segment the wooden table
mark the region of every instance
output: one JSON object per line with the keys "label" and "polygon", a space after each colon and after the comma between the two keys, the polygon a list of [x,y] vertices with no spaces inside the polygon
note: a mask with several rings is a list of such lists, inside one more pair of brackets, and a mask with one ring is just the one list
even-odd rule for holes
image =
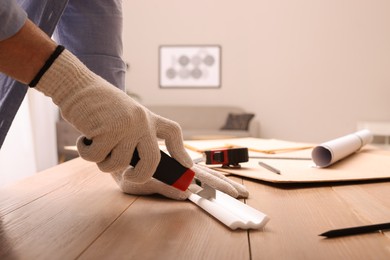
{"label": "wooden table", "polygon": [[390,233],[376,233],[332,239],[323,238],[317,235],[329,229],[390,221],[390,182],[310,185],[272,185],[267,183],[234,177],[235,181],[242,181],[250,191],[250,198],[245,202],[266,213],[271,219],[264,230],[230,230],[189,201],[175,201],[158,196],[135,196],[123,194],[117,187],[109,174],[101,173],[94,164],[78,159],[74,159],[0,190],[0,259],[390,259]]}

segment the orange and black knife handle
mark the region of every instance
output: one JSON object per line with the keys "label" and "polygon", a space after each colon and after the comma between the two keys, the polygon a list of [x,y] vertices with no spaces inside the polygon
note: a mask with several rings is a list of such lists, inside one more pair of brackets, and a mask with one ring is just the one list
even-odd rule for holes
{"label": "orange and black knife handle", "polygon": [[[180,190],[185,191],[189,186],[194,178],[195,174],[191,169],[185,167],[173,158],[168,155],[160,150],[161,158],[153,177],[154,178],[164,183],[172,186]],[[140,159],[137,148],[134,150],[133,156],[129,164],[134,167]],[[89,145],[93,142],[85,137],[83,141],[85,145]]]}

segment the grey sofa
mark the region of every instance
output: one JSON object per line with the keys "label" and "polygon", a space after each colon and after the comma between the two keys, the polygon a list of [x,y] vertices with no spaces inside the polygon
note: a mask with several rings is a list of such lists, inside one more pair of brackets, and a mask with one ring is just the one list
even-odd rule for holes
{"label": "grey sofa", "polygon": [[[259,137],[259,122],[254,118],[250,118],[248,128],[238,129],[232,126],[232,129],[228,129],[227,122],[229,115],[245,116],[250,114],[240,107],[226,105],[212,106],[171,105],[146,105],[153,112],[157,114],[170,119],[179,123],[182,129],[184,140],[205,139],[217,139],[224,138],[247,137]],[[225,126],[226,129],[221,129]]]}
{"label": "grey sofa", "polygon": [[[247,129],[243,130],[231,129],[221,129],[226,125],[229,114],[233,114],[242,115],[247,113],[242,108],[234,106],[198,106],[176,105],[151,105],[147,106],[152,112],[175,121],[181,125],[184,140],[214,139],[242,137],[259,137],[259,124],[257,120],[251,119]],[[79,156],[77,152],[71,149],[66,149],[66,146],[73,146],[76,144],[76,140],[80,133],[64,120],[60,117],[60,118],[56,125],[57,135],[57,147],[60,162]]]}

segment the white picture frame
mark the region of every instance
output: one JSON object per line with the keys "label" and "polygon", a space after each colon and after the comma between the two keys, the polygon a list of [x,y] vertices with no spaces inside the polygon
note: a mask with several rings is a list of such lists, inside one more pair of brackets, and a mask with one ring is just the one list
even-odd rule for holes
{"label": "white picture frame", "polygon": [[159,84],[161,88],[219,88],[221,85],[221,46],[217,45],[164,45],[159,47]]}

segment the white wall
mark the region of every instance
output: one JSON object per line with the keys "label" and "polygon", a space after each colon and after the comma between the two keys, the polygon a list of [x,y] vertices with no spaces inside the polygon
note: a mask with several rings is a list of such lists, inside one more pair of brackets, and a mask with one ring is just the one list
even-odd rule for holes
{"label": "white wall", "polygon": [[51,98],[45,96],[40,92],[30,89],[28,93],[28,99],[30,106],[30,113],[35,156],[36,156],[36,171],[38,172],[53,166],[58,163],[56,130],[56,122],[58,121],[59,113],[58,107],[53,103]]}
{"label": "white wall", "polygon": [[28,99],[25,99],[18,111],[0,151],[0,187],[25,177],[33,175],[36,171],[36,164],[32,139],[32,130],[30,116]]}
{"label": "white wall", "polygon": [[11,183],[53,166],[57,164],[58,160],[57,155],[55,123],[58,117],[58,108],[52,103],[50,99],[39,92],[34,90],[29,90],[22,104],[17,113],[5,140],[0,152],[0,187]]}
{"label": "white wall", "polygon": [[[390,120],[390,15],[390,1],[382,0],[363,1],[353,0],[282,0],[272,1],[250,0],[243,1],[223,0],[202,0],[194,1],[172,0],[123,0],[125,16],[124,25],[125,60],[130,63],[130,72],[127,76],[127,85],[130,90],[140,95],[144,104],[235,104],[255,113],[261,124],[261,137],[301,141],[319,142],[354,131],[358,120]],[[218,44],[222,46],[222,87],[218,89],[159,89],[158,84],[158,47],[165,44]]]}
{"label": "white wall", "polygon": [[[131,67],[127,77],[128,89],[140,95],[144,104],[235,104],[255,113],[261,124],[261,137],[318,142],[339,136],[355,130],[357,121],[364,120],[390,120],[390,15],[390,0],[275,0],[271,1],[253,0],[238,1],[228,0],[199,0],[195,1],[175,0],[124,0],[124,38],[125,50],[124,57]],[[54,165],[56,161],[55,134],[55,122],[58,112],[47,98],[36,93],[29,101],[35,109],[30,110],[25,106],[21,111],[25,118],[14,122],[12,131],[7,138],[0,152],[0,186],[11,178],[19,178]],[[158,47],[165,44],[217,44],[222,46],[222,87],[218,89],[160,89],[158,85]],[[34,158],[27,156],[33,151],[37,154]],[[27,139],[34,142],[27,145]],[[27,129],[37,129],[28,133]]]}

